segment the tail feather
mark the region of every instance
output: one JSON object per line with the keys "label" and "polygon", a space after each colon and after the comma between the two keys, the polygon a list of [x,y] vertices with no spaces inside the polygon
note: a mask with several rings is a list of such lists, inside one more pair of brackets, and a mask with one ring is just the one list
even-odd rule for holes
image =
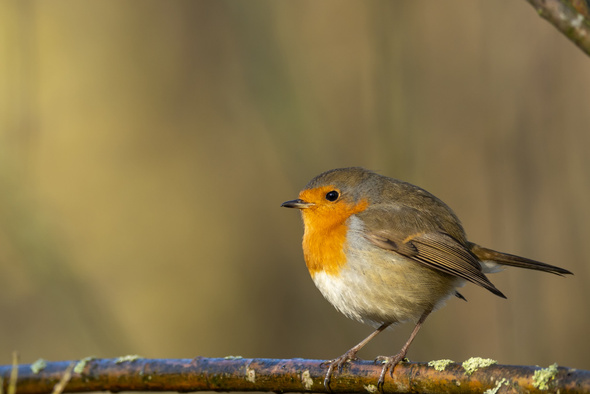
{"label": "tail feather", "polygon": [[518,256],[500,252],[485,248],[473,243],[469,243],[469,248],[472,254],[474,254],[479,260],[486,261],[492,261],[502,265],[510,266],[547,272],[562,276],[567,274],[571,274],[573,273],[565,269],[544,263],[530,259],[525,258]]}

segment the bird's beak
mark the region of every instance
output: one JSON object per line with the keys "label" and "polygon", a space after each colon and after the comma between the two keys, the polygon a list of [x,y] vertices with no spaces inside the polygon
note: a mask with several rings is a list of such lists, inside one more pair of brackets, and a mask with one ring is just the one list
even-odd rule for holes
{"label": "bird's beak", "polygon": [[315,204],[307,202],[301,199],[297,199],[293,200],[287,201],[281,204],[281,207],[295,208],[299,209],[303,209],[308,208],[314,205],[316,205]]}

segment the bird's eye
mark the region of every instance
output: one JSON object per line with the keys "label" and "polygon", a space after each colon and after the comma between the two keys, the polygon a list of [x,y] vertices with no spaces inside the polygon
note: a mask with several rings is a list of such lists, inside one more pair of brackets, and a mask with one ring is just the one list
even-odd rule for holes
{"label": "bird's eye", "polygon": [[339,196],[339,194],[337,191],[333,190],[329,192],[328,192],[325,197],[328,201],[332,201],[332,202],[337,200]]}

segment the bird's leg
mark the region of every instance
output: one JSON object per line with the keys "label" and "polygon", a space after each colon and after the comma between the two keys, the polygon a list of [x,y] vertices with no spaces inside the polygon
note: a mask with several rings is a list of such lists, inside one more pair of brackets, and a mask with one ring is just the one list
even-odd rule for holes
{"label": "bird's leg", "polygon": [[399,353],[393,356],[378,356],[375,361],[381,361],[384,365],[378,381],[378,385],[377,386],[380,392],[382,392],[385,376],[389,369],[391,377],[393,377],[393,371],[396,365],[405,357],[409,347],[429,314],[430,314],[431,310],[426,310],[422,315],[418,321],[408,340],[407,341],[399,352]]}
{"label": "bird's leg", "polygon": [[335,368],[340,372],[346,362],[356,359],[356,353],[361,349],[371,340],[386,328],[392,324],[390,323],[384,323],[362,341],[358,344],[349,350],[341,356],[335,359],[322,363],[322,365],[329,365],[324,381],[324,385],[327,391],[331,392],[330,386],[331,376]]}

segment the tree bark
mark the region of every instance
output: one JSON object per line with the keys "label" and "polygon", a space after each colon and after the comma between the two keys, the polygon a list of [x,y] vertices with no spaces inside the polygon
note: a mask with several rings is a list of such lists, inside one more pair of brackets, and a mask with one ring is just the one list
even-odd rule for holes
{"label": "tree bark", "polygon": [[[0,366],[0,376],[3,382],[3,393],[16,389],[17,394],[71,393],[76,392],[105,391],[117,392],[124,391],[262,391],[285,392],[326,392],[323,381],[326,368],[320,360],[293,359],[280,360],[276,359],[214,358],[176,359],[145,359],[133,356],[116,359],[96,359],[90,358],[75,362],[70,361],[50,362],[39,361],[28,365],[18,365],[18,377],[10,383],[12,366]],[[383,388],[384,392],[407,393],[411,392],[434,393],[457,393],[490,391],[494,393],[549,392],[571,393],[590,392],[590,371],[586,371],[554,366],[545,369],[529,366],[510,366],[493,364],[485,367],[467,368],[460,364],[449,362],[444,368],[431,366],[425,363],[401,363],[396,367],[392,377],[387,377]],[[334,392],[348,392],[371,393],[377,390],[376,384],[382,367],[370,361],[356,361],[345,366],[341,372],[335,371],[330,388]],[[65,379],[63,375],[69,372],[70,376]],[[62,386],[53,391],[58,383]]]}
{"label": "tree bark", "polygon": [[573,4],[565,0],[526,0],[536,9],[538,13],[555,27],[579,47],[584,52],[590,56],[590,22],[587,2],[575,0]]}

